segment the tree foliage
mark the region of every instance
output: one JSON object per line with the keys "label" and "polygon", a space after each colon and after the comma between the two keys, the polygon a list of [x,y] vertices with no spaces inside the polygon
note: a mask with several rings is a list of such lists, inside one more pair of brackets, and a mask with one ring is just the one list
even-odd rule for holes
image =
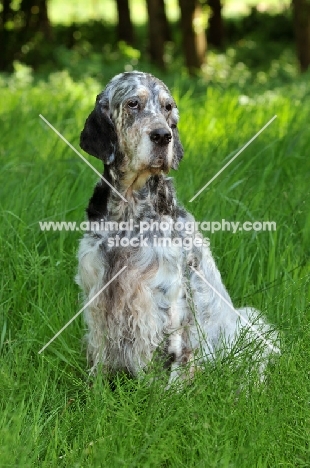
{"label": "tree foliage", "polygon": [[[71,52],[81,59],[96,55],[96,60],[100,63],[99,54],[103,60],[114,54],[107,51],[124,49],[128,45],[133,47],[142,56],[161,68],[168,67],[172,62],[171,55],[181,63],[181,57],[191,75],[199,72],[206,61],[207,41],[208,36],[208,53],[215,47],[224,50],[234,45],[234,41],[239,41],[242,49],[242,40],[250,34],[253,40],[259,44],[286,40],[293,42],[291,30],[295,32],[298,59],[301,71],[306,71],[310,63],[310,0],[292,0],[292,16],[289,12],[276,16],[260,12],[253,6],[249,15],[235,20],[224,18],[222,14],[223,0],[178,0],[180,17],[177,22],[169,22],[167,16],[167,3],[163,0],[145,0],[148,20],[146,28],[133,23],[129,0],[115,0],[118,19],[116,26],[110,26],[102,20],[89,20],[83,24],[72,23],[66,26],[55,24],[51,25],[48,14],[48,0],[0,0],[0,71],[12,71],[14,61],[23,62],[36,69],[45,66],[57,65],[59,60],[65,65]],[[257,63],[260,54],[266,55],[266,43],[260,52],[258,46],[256,56],[252,55],[252,62]]]}
{"label": "tree foliage", "polygon": [[47,4],[47,0],[21,0],[16,9],[16,2],[9,0],[2,0],[2,10],[0,14],[0,42],[1,46],[0,63],[0,69],[5,70],[9,68],[13,60],[20,59],[22,47],[26,47],[29,41],[35,42],[36,36],[40,35],[46,40],[50,41],[52,38],[52,30],[48,15]]}

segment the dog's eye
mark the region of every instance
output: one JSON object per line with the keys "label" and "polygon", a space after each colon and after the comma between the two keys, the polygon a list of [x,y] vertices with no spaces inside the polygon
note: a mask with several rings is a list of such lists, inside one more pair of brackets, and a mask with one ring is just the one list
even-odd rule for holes
{"label": "dog's eye", "polygon": [[128,101],[127,106],[132,109],[137,109],[138,107],[138,101],[136,100],[130,100],[132,101]]}
{"label": "dog's eye", "polygon": [[166,111],[170,112],[172,110],[172,106],[169,102],[168,105],[167,103],[165,107]]}

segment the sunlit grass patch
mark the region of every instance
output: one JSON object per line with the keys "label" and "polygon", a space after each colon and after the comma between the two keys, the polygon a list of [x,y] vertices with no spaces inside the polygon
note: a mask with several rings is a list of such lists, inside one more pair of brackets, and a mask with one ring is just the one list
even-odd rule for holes
{"label": "sunlit grass patch", "polygon": [[[267,383],[259,387],[249,372],[246,352],[240,364],[232,358],[206,365],[191,384],[176,391],[172,388],[167,391],[162,381],[151,376],[136,380],[119,375],[110,383],[99,377],[90,380],[81,339],[85,330],[82,319],[77,319],[40,356],[37,351],[81,308],[81,298],[74,280],[79,232],[40,232],[38,222],[47,219],[82,222],[86,205],[98,177],[38,118],[41,112],[77,149],[81,129],[98,93],[104,85],[91,78],[76,83],[67,73],[56,73],[45,82],[29,82],[11,77],[0,89],[1,110],[0,235],[1,284],[0,297],[0,395],[1,411],[0,424],[1,466],[44,467],[144,466],[149,467],[230,467],[309,466],[309,385],[308,372],[310,352],[309,281],[309,124],[307,79],[266,92],[251,88],[241,92],[237,86],[208,85],[202,80],[193,83],[182,76],[168,77],[181,113],[180,131],[186,154],[178,172],[174,174],[179,200],[200,220],[276,221],[277,230],[270,232],[206,232],[223,278],[236,306],[247,305],[259,308],[272,324],[279,328],[282,338],[282,355],[269,367]],[[278,118],[191,204],[189,199],[276,113]],[[89,156],[92,164],[101,169],[100,162]]]}

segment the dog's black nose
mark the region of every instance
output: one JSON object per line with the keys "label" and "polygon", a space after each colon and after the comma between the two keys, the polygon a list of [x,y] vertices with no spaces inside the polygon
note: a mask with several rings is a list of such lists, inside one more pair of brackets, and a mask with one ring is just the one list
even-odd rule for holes
{"label": "dog's black nose", "polygon": [[171,140],[172,136],[170,132],[170,131],[165,128],[159,128],[152,131],[149,136],[150,136],[151,141],[161,146],[169,144],[169,143]]}

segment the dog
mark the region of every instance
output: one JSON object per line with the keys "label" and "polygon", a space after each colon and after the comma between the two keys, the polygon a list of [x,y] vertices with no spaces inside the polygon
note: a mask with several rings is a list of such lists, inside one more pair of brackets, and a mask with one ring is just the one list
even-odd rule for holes
{"label": "dog", "polygon": [[[270,327],[261,317],[259,312],[251,308],[235,309],[223,283],[207,242],[195,227],[195,219],[178,203],[172,180],[167,175],[170,169],[176,170],[184,154],[177,127],[179,116],[176,104],[167,86],[151,74],[135,71],[122,73],[114,77],[97,97],[95,107],[88,117],[81,133],[80,145],[83,150],[104,162],[103,178],[97,183],[86,210],[90,228],[81,240],[79,249],[77,282],[83,290],[87,307],[84,314],[87,327],[86,341],[88,361],[93,371],[100,370],[108,374],[124,371],[134,376],[149,369],[154,359],[159,359],[164,369],[168,369],[170,383],[179,378],[192,377],[199,363],[232,350],[242,332],[246,331],[247,341],[264,341],[261,362],[270,354],[278,351]],[[264,339],[271,336],[273,344]]]}

